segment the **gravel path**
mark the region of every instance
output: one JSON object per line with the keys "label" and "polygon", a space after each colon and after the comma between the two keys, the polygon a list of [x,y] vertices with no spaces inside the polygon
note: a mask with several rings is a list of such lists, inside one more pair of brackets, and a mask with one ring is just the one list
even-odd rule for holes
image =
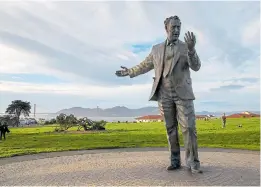
{"label": "gravel path", "polygon": [[[166,148],[135,148],[133,149],[92,150],[86,151],[76,151],[39,154],[0,159],[0,185],[5,186],[9,185],[13,186],[17,185],[22,186],[34,186],[38,185],[43,186],[67,185],[74,186],[105,185],[109,186],[114,185],[130,185],[135,186],[139,185],[154,186],[171,186],[175,185],[182,186],[210,185],[221,186],[245,186],[260,185],[260,153],[256,151],[224,150],[225,149],[200,149],[199,155],[202,165],[203,174],[192,175],[184,169],[176,171],[167,171],[166,168],[169,163],[169,155]],[[182,150],[182,160],[185,154]]]}

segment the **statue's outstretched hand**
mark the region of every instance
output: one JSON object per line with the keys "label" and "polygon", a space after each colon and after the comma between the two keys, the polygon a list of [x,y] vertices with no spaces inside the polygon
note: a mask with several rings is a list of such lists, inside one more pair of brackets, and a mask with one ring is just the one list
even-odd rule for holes
{"label": "statue's outstretched hand", "polygon": [[196,41],[195,35],[194,35],[192,31],[190,34],[189,30],[185,35],[184,39],[186,43],[189,50],[189,51],[193,51],[195,47]]}
{"label": "statue's outstretched hand", "polygon": [[119,70],[115,72],[117,73],[115,73],[118,77],[122,77],[127,76],[129,75],[128,70],[128,68],[122,66],[120,67],[124,70]]}

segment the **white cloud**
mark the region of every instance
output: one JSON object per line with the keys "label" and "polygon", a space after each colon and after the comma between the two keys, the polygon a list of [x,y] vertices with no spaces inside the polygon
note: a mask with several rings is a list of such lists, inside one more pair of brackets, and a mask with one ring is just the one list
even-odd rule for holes
{"label": "white cloud", "polygon": [[249,47],[255,46],[259,46],[260,44],[260,23],[261,25],[260,19],[258,19],[253,21],[252,21],[246,25],[244,29],[243,29],[241,34],[242,36],[242,43],[248,47],[251,46]]}
{"label": "white cloud", "polygon": [[33,54],[31,54],[28,52],[23,51],[19,51],[9,46],[8,46],[1,44],[0,45],[0,61],[1,65],[0,72],[3,73],[26,73],[30,72],[35,71],[34,66],[35,63],[33,62],[37,61],[38,62],[38,66],[41,66],[43,62],[40,58]]}
{"label": "white cloud", "polygon": [[[12,95],[12,97],[8,96],[8,100],[2,100],[2,103],[0,107],[0,111],[4,111],[4,107],[13,99],[19,98],[24,99],[41,106],[45,111],[38,108],[37,112],[45,112],[49,111],[54,112],[58,111],[58,105],[59,109],[71,107],[75,106],[90,107],[100,106],[102,108],[109,108],[117,105],[126,106],[133,108],[137,108],[145,106],[157,106],[157,103],[148,101],[152,85],[151,83],[145,84],[127,86],[111,87],[105,87],[93,85],[73,84],[36,84],[23,82],[5,81],[0,81],[0,89],[2,93],[8,93],[8,95]],[[209,88],[219,88],[219,86],[231,85],[230,82],[225,83],[217,82],[214,86],[209,83],[202,83],[195,82],[194,87],[196,99],[195,102],[196,111],[208,110],[212,111],[221,110],[228,111],[229,109],[234,110],[258,110],[259,106],[259,84],[247,84],[244,88],[237,90],[229,90],[214,92],[209,91]],[[201,105],[204,101],[223,102],[229,106],[224,108],[220,106],[213,105],[209,106]],[[57,104],[57,108],[53,106]],[[237,85],[242,85],[241,83]]]}
{"label": "white cloud", "polygon": [[133,93],[137,94],[137,96],[143,95],[145,92],[145,95],[149,94],[150,89],[152,84],[139,84],[127,86],[108,87],[95,85],[77,84],[64,83],[56,84],[41,84],[22,82],[4,81],[0,81],[0,90],[4,92],[23,93],[28,93],[37,94],[42,93],[49,94],[47,93],[58,94],[73,95],[84,96],[90,98],[100,98],[102,97],[108,99],[113,98],[117,98],[124,95],[126,97],[133,97]]}
{"label": "white cloud", "polygon": [[0,43],[0,73],[4,74],[40,74],[58,77],[58,78],[62,78],[65,80],[77,80],[81,79],[75,74],[71,73],[65,73],[59,69],[55,69],[51,68],[46,65],[47,61],[45,58],[42,58],[35,54],[28,51],[20,50],[7,45],[4,45]]}

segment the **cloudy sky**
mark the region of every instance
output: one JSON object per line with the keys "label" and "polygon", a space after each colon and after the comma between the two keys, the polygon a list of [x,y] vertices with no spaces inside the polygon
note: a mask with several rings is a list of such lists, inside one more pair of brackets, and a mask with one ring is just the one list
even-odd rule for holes
{"label": "cloudy sky", "polygon": [[137,108],[147,106],[157,106],[157,102],[148,102],[154,75],[153,71],[141,76],[131,79],[127,77],[119,78],[115,76],[115,71],[119,69],[121,65],[131,67],[141,62],[150,51],[152,46],[164,40],[166,36],[163,23],[166,17],[178,15],[182,22],[182,31],[180,39],[184,40],[184,33],[188,31],[195,32],[197,39],[196,49],[202,62],[202,66],[199,72],[192,72],[193,86],[196,98],[195,105],[197,111],[259,110],[260,99],[259,95],[260,85],[260,7],[259,2],[107,2],[11,2],[7,3],[0,1],[0,91],[0,112],[4,112],[9,103],[13,100],[18,99],[25,100],[37,105],[37,112],[55,112],[61,109],[78,106],[92,108],[98,106],[102,108],[108,108],[116,106],[125,106],[131,108]]}

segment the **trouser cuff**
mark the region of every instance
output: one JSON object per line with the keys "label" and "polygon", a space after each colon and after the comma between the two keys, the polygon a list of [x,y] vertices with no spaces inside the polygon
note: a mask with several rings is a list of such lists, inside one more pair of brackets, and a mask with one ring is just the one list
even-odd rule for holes
{"label": "trouser cuff", "polygon": [[171,165],[176,166],[176,165],[180,165],[180,160],[181,160],[180,156],[180,152],[177,152],[171,151],[171,157],[170,155]]}

